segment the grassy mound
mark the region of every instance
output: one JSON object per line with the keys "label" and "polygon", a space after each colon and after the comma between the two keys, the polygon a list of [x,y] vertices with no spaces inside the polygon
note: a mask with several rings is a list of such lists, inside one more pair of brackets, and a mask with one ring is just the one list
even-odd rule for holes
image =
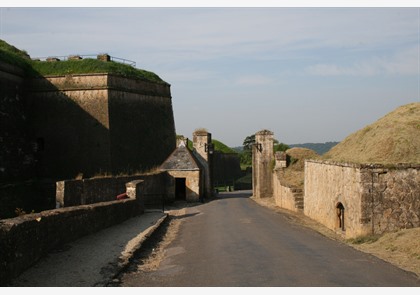
{"label": "grassy mound", "polygon": [[402,106],[391,112],[370,125],[350,135],[323,156],[324,159],[340,162],[365,163],[391,164],[402,163],[420,163],[420,103],[416,102]]}
{"label": "grassy mound", "polygon": [[159,76],[149,71],[138,69],[128,65],[110,61],[109,62],[88,58],[87,59],[50,62],[44,61],[33,61],[32,64],[33,69],[40,75],[45,76],[76,74],[105,73],[109,73],[131,78],[134,78],[159,83],[165,83]]}
{"label": "grassy mound", "polygon": [[288,185],[299,188],[303,188],[304,180],[304,165],[305,159],[316,159],[320,156],[314,151],[310,149],[304,148],[296,147],[286,150],[286,154],[288,159],[288,166],[284,170],[282,180]]}
{"label": "grassy mound", "polygon": [[232,153],[237,154],[237,152],[223,143],[217,140],[213,139],[212,138],[212,142],[214,146],[214,150],[217,151],[224,153]]}
{"label": "grassy mound", "polygon": [[119,75],[125,77],[133,78],[158,83],[166,83],[159,76],[152,72],[135,68],[129,65],[111,61],[107,62],[95,59],[88,58],[79,60],[70,60],[53,62],[41,61],[32,61],[26,51],[20,50],[4,41],[0,39],[0,61],[22,68],[28,76],[33,77],[56,75],[82,74],[99,73],[107,73]]}
{"label": "grassy mound", "polygon": [[20,50],[13,46],[2,40],[0,40],[0,61],[11,65],[16,66],[24,70],[25,72],[29,73],[33,70],[32,69],[30,65],[31,62],[30,57],[25,51]]}

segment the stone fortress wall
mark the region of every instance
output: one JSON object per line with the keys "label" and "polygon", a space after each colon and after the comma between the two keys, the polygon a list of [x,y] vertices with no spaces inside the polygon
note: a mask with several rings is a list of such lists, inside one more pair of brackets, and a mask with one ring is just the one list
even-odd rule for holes
{"label": "stone fortress wall", "polygon": [[43,143],[43,154],[38,173],[44,177],[70,178],[82,174],[86,177],[91,177],[97,174],[128,174],[149,169],[158,165],[168,156],[175,146],[175,129],[169,85],[149,82],[107,74],[85,74],[83,75],[74,75],[47,77],[40,79],[33,79],[31,85],[32,94],[29,98],[30,111],[30,119],[34,136]]}
{"label": "stone fortress wall", "polygon": [[[26,110],[27,84],[24,71],[20,68],[0,61],[0,218],[5,218],[15,216],[15,208],[24,208],[25,205],[30,208],[36,210],[53,206],[54,202],[54,190],[52,186],[34,178],[38,156],[37,143],[33,139],[28,128],[30,124]],[[52,197],[48,198],[43,197],[50,192]]]}
{"label": "stone fortress wall", "polygon": [[15,208],[22,208],[27,212],[33,210],[37,211],[55,208],[55,182],[65,179],[75,179],[114,175],[129,175],[150,170],[161,164],[175,147],[176,138],[170,85],[165,82],[154,82],[108,74],[86,74],[53,76],[38,78],[29,78],[21,68],[0,61],[0,202],[1,206],[0,219],[16,216],[14,212]]}
{"label": "stone fortress wall", "polygon": [[[17,276],[54,248],[61,245],[143,213],[147,205],[163,209],[164,202],[171,202],[175,197],[175,180],[170,174],[156,169],[174,149],[176,140],[170,85],[164,82],[158,83],[108,74],[78,74],[28,78],[20,68],[0,63],[0,120],[0,183],[6,183],[0,189],[0,206],[10,205],[9,212],[0,212],[0,285]],[[212,136],[206,133],[198,136],[196,149],[207,165]],[[28,205],[28,199],[40,204],[39,213],[22,212],[19,216],[11,218],[10,214],[16,206]],[[208,167],[205,192],[209,197],[212,193],[212,176]],[[35,190],[32,183],[40,180],[48,183],[48,189]],[[38,194],[44,198],[47,194],[47,205],[34,196]],[[126,199],[116,200],[117,195],[125,195]],[[149,173],[138,173],[146,170],[155,170]]]}
{"label": "stone fortress wall", "polygon": [[23,70],[18,67],[0,61],[0,179],[5,181],[19,179],[24,179],[33,173],[33,168],[35,164],[35,153],[32,148],[27,129],[28,119],[25,110],[26,82]]}
{"label": "stone fortress wall", "polygon": [[[420,227],[420,165],[396,165],[392,167],[387,167],[380,165],[367,165],[327,162],[323,161],[307,160],[305,164],[305,214],[315,220],[338,232],[345,231],[346,237],[354,237],[372,234],[380,234],[406,228]],[[337,207],[340,203],[344,208],[344,224],[340,224],[337,214]]]}
{"label": "stone fortress wall", "polygon": [[[296,212],[300,212],[347,238],[390,232],[400,229],[420,227],[420,164],[398,164],[391,166],[372,164],[359,164],[339,163],[316,160],[305,160],[304,193],[282,182],[281,170],[284,166],[280,159],[267,156],[265,162],[276,161],[272,167],[267,167],[267,165],[253,166],[253,170],[259,171],[264,168],[264,173],[259,172],[254,174],[253,178],[257,185],[254,188],[254,197],[262,197],[261,184],[270,185],[265,176],[269,173],[272,183],[272,195],[268,197],[273,197],[278,206]],[[271,142],[272,135],[265,131],[266,136],[259,137],[258,142]],[[263,154],[260,150],[255,149],[256,157]],[[273,149],[272,145],[263,145],[267,149]],[[253,161],[253,165],[259,165],[259,162]],[[271,155],[271,151],[266,151],[266,155]],[[266,188],[263,195],[267,197]]]}

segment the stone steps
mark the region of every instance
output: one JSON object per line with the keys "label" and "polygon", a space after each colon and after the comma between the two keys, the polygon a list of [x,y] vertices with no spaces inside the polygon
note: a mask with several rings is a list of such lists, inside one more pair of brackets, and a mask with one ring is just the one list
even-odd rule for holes
{"label": "stone steps", "polygon": [[300,209],[298,210],[303,210],[304,208],[304,199],[303,192],[297,193],[298,192],[294,193],[295,203],[295,208]]}

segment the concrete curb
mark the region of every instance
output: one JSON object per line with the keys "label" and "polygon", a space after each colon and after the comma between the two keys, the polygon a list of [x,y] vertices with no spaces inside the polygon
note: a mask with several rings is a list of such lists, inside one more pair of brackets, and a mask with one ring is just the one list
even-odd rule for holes
{"label": "concrete curb", "polygon": [[167,219],[169,215],[168,213],[164,213],[165,215],[158,220],[155,224],[151,226],[134,238],[128,242],[124,250],[118,258],[118,262],[116,266],[115,273],[111,279],[107,282],[109,283],[113,281],[120,273],[126,269],[135,253],[140,250],[143,244],[156,230],[160,228],[163,223]]}

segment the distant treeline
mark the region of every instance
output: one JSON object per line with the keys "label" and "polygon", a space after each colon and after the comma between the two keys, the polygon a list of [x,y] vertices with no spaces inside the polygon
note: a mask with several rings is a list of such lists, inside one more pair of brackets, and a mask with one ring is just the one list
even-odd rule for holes
{"label": "distant treeline", "polygon": [[[333,147],[339,143],[340,142],[326,142],[324,143],[313,143],[293,144],[286,144],[291,148],[296,147],[307,148],[312,150],[316,152],[320,155],[322,155],[327,152]],[[234,150],[238,152],[239,153],[243,151],[243,148],[244,147],[241,146],[232,148]]]}
{"label": "distant treeline", "polygon": [[322,155],[327,152],[333,147],[339,143],[340,142],[326,142],[324,143],[313,143],[293,144],[288,144],[290,148],[296,147],[307,148],[312,150],[316,152],[320,155]]}

